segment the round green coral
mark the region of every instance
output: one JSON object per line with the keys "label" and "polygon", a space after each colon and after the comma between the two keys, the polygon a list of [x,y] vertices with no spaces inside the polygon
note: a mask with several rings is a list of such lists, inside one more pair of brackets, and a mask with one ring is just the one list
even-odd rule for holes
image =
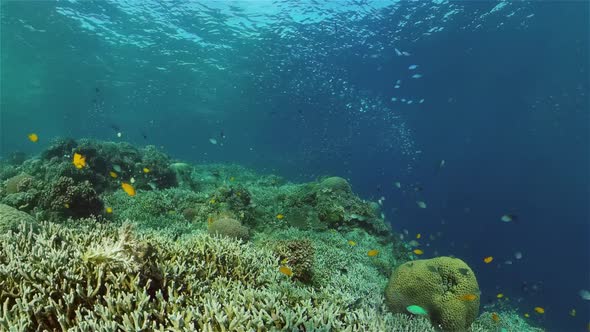
{"label": "round green coral", "polygon": [[332,190],[332,191],[336,192],[351,193],[351,188],[347,180],[343,178],[339,177],[330,177],[326,178],[320,182],[320,187]]}
{"label": "round green coral", "polygon": [[[408,262],[397,267],[392,274],[385,292],[386,301],[391,311],[395,313],[407,313],[406,308],[411,305],[418,305],[427,310],[432,324],[446,331],[464,331],[468,329],[478,315],[480,301],[479,297],[480,291],[475,275],[466,263],[459,259],[448,257],[436,257],[438,258]],[[475,300],[465,300],[462,296],[471,294],[476,295]]]}
{"label": "round green coral", "polygon": [[36,219],[24,212],[18,210],[10,206],[4,204],[0,204],[0,233],[5,233],[10,230],[15,231],[18,229],[20,224],[24,224],[37,225]]}
{"label": "round green coral", "polygon": [[216,234],[239,239],[246,241],[249,239],[249,232],[248,228],[244,226],[237,220],[230,218],[222,218],[209,224],[208,229],[209,233],[213,235]]}

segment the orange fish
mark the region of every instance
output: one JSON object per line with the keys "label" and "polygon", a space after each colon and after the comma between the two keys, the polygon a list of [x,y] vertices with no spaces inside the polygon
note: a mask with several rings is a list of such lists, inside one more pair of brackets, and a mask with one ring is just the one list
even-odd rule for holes
{"label": "orange fish", "polygon": [[38,135],[36,133],[32,133],[28,135],[28,139],[32,142],[36,143],[38,140]]}
{"label": "orange fish", "polygon": [[117,178],[118,176],[116,172],[112,171],[110,171],[109,174],[112,178]]}
{"label": "orange fish", "polygon": [[541,307],[535,307],[534,309],[536,313],[540,314],[544,314],[545,313],[545,309]]}
{"label": "orange fish", "polygon": [[500,318],[498,314],[494,312],[491,317],[494,322],[497,323],[500,321]]}
{"label": "orange fish", "polygon": [[72,162],[77,169],[81,169],[86,166],[86,162],[85,157],[78,153],[74,153],[73,160]]}
{"label": "orange fish", "polygon": [[459,299],[465,301],[473,301],[478,298],[476,294],[466,294],[461,296],[460,295]]}
{"label": "orange fish", "polygon": [[292,269],[286,266],[280,266],[279,271],[280,272],[285,275],[289,276],[290,278],[293,274]]}
{"label": "orange fish", "polygon": [[135,196],[136,192],[133,186],[127,183],[123,182],[121,185],[123,190],[130,196]]}
{"label": "orange fish", "polygon": [[423,250],[419,249],[415,249],[414,248],[413,253],[417,255],[422,255],[424,253]]}
{"label": "orange fish", "polygon": [[369,250],[367,254],[369,257],[373,257],[378,255],[379,254],[379,250],[372,249],[374,250]]}
{"label": "orange fish", "polygon": [[486,257],[482,260],[487,264],[488,264],[492,262],[493,261],[493,257],[491,256],[487,256],[489,257]]}

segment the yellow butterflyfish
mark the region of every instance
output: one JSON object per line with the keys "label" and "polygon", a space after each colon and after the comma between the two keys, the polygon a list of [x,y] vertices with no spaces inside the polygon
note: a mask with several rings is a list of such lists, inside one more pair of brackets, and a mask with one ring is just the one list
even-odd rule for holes
{"label": "yellow butterflyfish", "polygon": [[459,299],[466,301],[472,301],[478,298],[476,294],[466,294],[459,297]]}
{"label": "yellow butterflyfish", "polygon": [[379,250],[373,249],[374,250],[369,250],[367,254],[369,257],[373,257],[378,255],[379,254]]}
{"label": "yellow butterflyfish", "polygon": [[279,268],[279,272],[290,277],[293,275],[292,269],[286,266],[282,266]]}
{"label": "yellow butterflyfish", "polygon": [[123,182],[121,185],[123,190],[130,196],[135,196],[136,192],[133,186],[128,183]]}
{"label": "yellow butterflyfish", "polygon": [[85,157],[78,153],[74,153],[73,160],[72,162],[77,169],[81,169],[86,166],[86,161]]}

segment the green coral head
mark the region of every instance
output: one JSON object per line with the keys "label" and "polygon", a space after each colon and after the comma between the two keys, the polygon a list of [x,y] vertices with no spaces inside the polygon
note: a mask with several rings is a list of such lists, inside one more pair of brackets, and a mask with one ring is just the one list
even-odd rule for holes
{"label": "green coral head", "polygon": [[411,305],[406,307],[406,310],[412,314],[420,316],[427,316],[428,314],[427,310],[420,306],[416,305]]}

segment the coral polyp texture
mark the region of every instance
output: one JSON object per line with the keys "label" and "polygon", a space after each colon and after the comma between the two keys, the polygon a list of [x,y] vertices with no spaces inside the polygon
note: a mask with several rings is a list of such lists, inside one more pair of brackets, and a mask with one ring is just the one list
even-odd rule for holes
{"label": "coral polyp texture", "polygon": [[[494,320],[487,311],[478,318],[479,300],[478,285],[472,270],[460,260],[445,257],[428,260],[413,260],[412,247],[396,236],[376,203],[357,197],[346,178],[328,177],[309,183],[292,183],[275,175],[260,175],[237,165],[194,165],[171,159],[153,147],[137,148],[125,143],[62,139],[57,141],[38,157],[10,159],[0,165],[0,331],[390,331],[423,332],[443,329],[447,331],[535,331],[512,310],[496,310],[502,320]],[[430,313],[424,317],[410,314],[405,308],[417,304]],[[86,165],[80,169],[71,163],[74,153],[84,155]],[[132,196],[121,189],[121,182],[131,183],[137,193]],[[476,300],[464,302],[459,297],[472,293],[478,295]]]}
{"label": "coral polyp texture", "polygon": [[474,273],[466,263],[459,259],[448,257],[438,257],[436,258],[407,262],[397,267],[392,274],[385,292],[387,303],[393,312],[401,313],[408,312],[407,308],[415,304],[425,309],[432,323],[446,331],[466,331],[478,316],[480,301],[479,296],[480,292],[478,283]]}

